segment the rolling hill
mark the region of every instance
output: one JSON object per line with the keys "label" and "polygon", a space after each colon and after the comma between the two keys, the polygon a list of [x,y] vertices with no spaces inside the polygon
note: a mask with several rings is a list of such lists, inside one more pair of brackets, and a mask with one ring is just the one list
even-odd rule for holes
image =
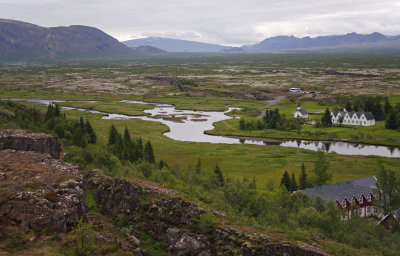
{"label": "rolling hill", "polygon": [[0,59],[31,59],[35,60],[75,58],[93,56],[120,55],[135,54],[135,51],[124,45],[114,38],[94,27],[82,26],[77,25],[65,27],[55,27],[47,28],[24,22],[12,20],[0,19]]}

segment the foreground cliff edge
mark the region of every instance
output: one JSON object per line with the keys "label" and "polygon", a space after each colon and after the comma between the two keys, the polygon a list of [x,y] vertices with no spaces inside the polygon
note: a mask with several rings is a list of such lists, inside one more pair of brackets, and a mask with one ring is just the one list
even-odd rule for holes
{"label": "foreground cliff edge", "polygon": [[[109,254],[118,255],[153,255],[142,248],[141,234],[145,232],[165,251],[170,255],[300,255],[308,256],[327,255],[317,244],[313,246],[300,242],[282,242],[272,238],[263,232],[251,227],[224,224],[224,214],[205,209],[194,203],[178,197],[176,191],[165,188],[156,183],[138,179],[126,179],[109,177],[96,170],[83,170],[77,165],[66,163],[59,159],[62,151],[57,138],[44,134],[34,134],[19,130],[0,130],[0,255],[60,255],[64,254],[71,255]],[[216,218],[217,222],[207,221],[208,218]]]}

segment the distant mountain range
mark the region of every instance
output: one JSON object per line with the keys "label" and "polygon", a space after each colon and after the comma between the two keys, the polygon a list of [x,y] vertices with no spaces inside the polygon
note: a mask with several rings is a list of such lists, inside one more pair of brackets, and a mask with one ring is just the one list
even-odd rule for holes
{"label": "distant mountain range", "polygon": [[365,35],[361,34],[353,33],[342,35],[326,36],[322,36],[314,38],[307,37],[299,38],[292,36],[279,36],[268,38],[259,43],[252,45],[247,45],[240,47],[234,47],[190,41],[157,37],[152,37],[140,39],[136,39],[123,42],[126,45],[132,47],[138,47],[142,45],[147,45],[159,48],[171,52],[230,52],[253,51],[274,51],[302,49],[314,49],[329,48],[338,49],[342,47],[346,49],[357,49],[357,45],[362,49],[369,48],[381,48],[386,46],[384,45],[392,45],[391,49],[396,48],[395,45],[384,43],[387,42],[397,42],[399,39],[399,45],[398,49],[400,49],[400,36],[386,36],[377,32]]}
{"label": "distant mountain range", "polygon": [[295,49],[318,48],[322,48],[343,46],[370,43],[375,43],[389,41],[394,40],[400,37],[388,37],[382,34],[374,32],[374,33],[365,35],[354,33],[349,33],[344,35],[326,36],[322,36],[314,38],[307,37],[301,38],[297,38],[293,36],[279,36],[268,38],[257,44],[247,49],[250,50],[288,50]]}
{"label": "distant mountain range", "polygon": [[19,60],[31,60],[36,61],[77,59],[75,58],[133,57],[139,55],[148,55],[167,54],[167,52],[245,52],[280,51],[306,51],[371,51],[375,50],[400,51],[400,36],[388,36],[378,33],[374,33],[365,35],[354,33],[343,35],[297,38],[293,36],[279,36],[268,38],[259,43],[252,45],[245,45],[241,47],[236,47],[204,43],[193,41],[156,37],[130,40],[121,43],[116,39],[96,28],[77,25],[65,27],[55,27],[47,28],[24,22],[4,19],[0,19],[0,62]]}
{"label": "distant mountain range", "polygon": [[232,47],[213,44],[203,43],[200,42],[183,40],[167,38],[159,37],[148,37],[150,38],[135,39],[127,41],[121,42],[130,47],[148,46],[152,46],[169,52],[219,52],[226,49]]}
{"label": "distant mountain range", "polygon": [[96,28],[84,26],[57,27],[47,28],[19,21],[12,20],[0,19],[0,60],[3,59],[53,59],[86,56],[100,56],[111,55],[124,55],[135,54],[136,52],[109,35]]}

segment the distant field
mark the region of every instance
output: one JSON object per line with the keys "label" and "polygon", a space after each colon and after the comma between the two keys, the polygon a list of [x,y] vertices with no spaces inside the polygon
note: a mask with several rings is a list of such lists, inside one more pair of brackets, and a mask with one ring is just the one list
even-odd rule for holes
{"label": "distant field", "polygon": [[[203,168],[212,169],[218,163],[225,176],[241,178],[245,177],[249,178],[256,177],[258,190],[267,190],[267,180],[272,179],[276,190],[279,186],[279,182],[284,171],[294,172],[297,177],[300,173],[300,166],[304,163],[310,176],[312,176],[313,165],[316,155],[314,151],[276,146],[238,145],[199,143],[174,141],[162,135],[162,133],[168,131],[168,127],[157,122],[153,122],[137,120],[101,120],[101,115],[88,113],[75,110],[65,111],[67,118],[78,120],[81,116],[90,121],[98,135],[98,146],[106,145],[109,127],[114,124],[121,133],[126,125],[134,138],[140,136],[145,140],[151,140],[155,153],[157,161],[164,160],[171,166],[178,166],[182,169],[194,169],[199,158],[201,159]],[[390,169],[400,172],[400,159],[369,156],[348,156],[333,154],[328,154],[330,162],[330,169],[333,174],[333,182],[342,181],[376,175],[378,168],[378,162],[381,161]],[[141,106],[134,104],[129,104],[134,109]],[[106,113],[113,108],[109,106],[105,109]],[[36,105],[44,110],[44,106]]]}
{"label": "distant field", "polygon": [[[334,127],[326,128],[319,128],[314,125],[304,124],[301,130],[297,131],[260,130],[240,130],[238,118],[214,123],[216,128],[208,133],[215,135],[223,135],[246,136],[254,137],[277,138],[286,139],[284,138],[318,140],[346,140],[354,142],[374,144],[382,144],[387,145],[400,146],[400,131],[385,129],[383,121],[377,121],[375,126],[364,127],[344,125],[340,126],[336,125]],[[327,107],[332,110],[334,106],[330,105],[321,105],[314,101],[301,102],[301,108],[305,109],[310,113],[322,113],[319,115],[309,115],[309,119],[320,120]],[[280,113],[285,115],[289,118],[293,118],[293,112],[296,110],[297,104],[286,100],[279,103],[271,107],[271,109],[278,108]],[[391,96],[389,101],[396,103],[400,97]],[[249,116],[247,113],[243,113],[245,117]],[[246,119],[250,120],[253,118],[248,118]]]}
{"label": "distant field", "polygon": [[[286,100],[277,105],[281,113],[291,116],[296,106],[296,101],[303,102],[301,106],[309,112],[319,112],[335,105],[335,96],[372,95],[388,95],[392,104],[400,103],[400,54],[286,54],[174,54],[163,57],[154,57],[116,61],[68,63],[61,65],[39,66],[0,66],[0,98],[36,98],[82,100],[99,100],[101,103],[65,103],[70,106],[89,107],[100,111],[134,115],[143,114],[143,110],[152,106],[119,104],[115,102],[123,99],[173,103],[179,109],[210,110],[224,111],[227,105],[243,108],[237,114],[247,115],[251,119],[259,114],[258,108],[267,105],[266,100],[282,95],[286,96]],[[298,175],[303,161],[310,175],[316,152],[306,150],[273,146],[235,145],[221,145],[173,141],[161,134],[169,129],[160,123],[135,120],[103,120],[97,115],[75,111],[65,111],[68,118],[78,119],[81,115],[89,119],[98,134],[100,146],[105,144],[108,129],[112,123],[121,131],[127,126],[134,137],[139,136],[152,141],[157,159],[163,159],[170,165],[178,165],[182,168],[193,168],[200,157],[205,168],[213,168],[217,162],[225,175],[240,178],[244,176],[249,178],[256,177],[259,190],[266,190],[267,179],[272,179],[277,189],[282,173],[286,170]],[[223,134],[288,138],[337,139],[349,139],[360,142],[400,145],[399,132],[383,129],[383,123],[379,121],[375,127],[350,128],[336,127],[323,130],[327,134],[321,134],[321,129],[305,125],[300,134],[296,132],[260,131],[243,132],[238,129],[238,119],[217,123],[213,134]],[[378,161],[383,161],[388,168],[400,173],[400,159],[376,157],[348,156],[329,154],[334,182],[377,174]],[[292,95],[287,92],[289,87],[299,87],[303,89],[320,92],[312,95]]]}

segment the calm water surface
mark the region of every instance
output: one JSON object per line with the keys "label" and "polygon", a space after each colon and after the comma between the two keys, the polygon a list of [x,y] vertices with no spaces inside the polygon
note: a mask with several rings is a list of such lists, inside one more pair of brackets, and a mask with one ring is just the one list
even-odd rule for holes
{"label": "calm water surface", "polygon": [[[277,140],[273,139],[249,138],[244,139],[232,137],[207,135],[203,132],[214,129],[213,123],[219,121],[233,118],[224,114],[238,108],[228,108],[225,112],[210,111],[176,110],[174,105],[168,104],[148,103],[146,102],[122,100],[120,104],[147,104],[154,105],[153,109],[143,111],[149,115],[145,116],[132,116],[101,112],[89,109],[68,107],[63,107],[64,111],[73,109],[103,115],[102,119],[111,119],[115,120],[122,119],[140,119],[140,120],[161,122],[169,127],[170,131],[163,134],[172,139],[181,141],[215,143],[236,144],[273,145],[307,149],[315,151],[323,147],[327,152],[348,155],[372,155],[390,157],[400,157],[400,147],[380,146],[343,142],[321,141],[291,140]],[[19,99],[12,99],[16,101],[24,101],[47,105],[51,102],[66,102],[59,100]],[[89,103],[95,101],[85,101]]]}

